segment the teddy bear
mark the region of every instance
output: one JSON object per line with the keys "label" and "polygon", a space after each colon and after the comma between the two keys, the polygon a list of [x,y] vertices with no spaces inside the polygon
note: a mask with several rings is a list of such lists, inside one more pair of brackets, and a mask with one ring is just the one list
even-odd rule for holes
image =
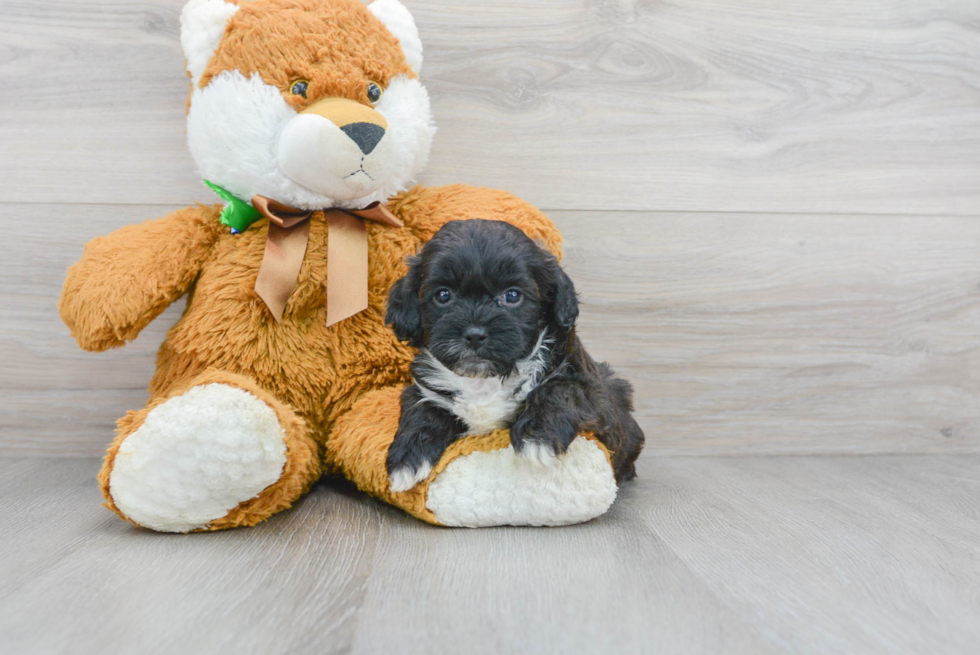
{"label": "teddy bear", "polygon": [[505,429],[456,441],[422,483],[407,491],[392,492],[384,462],[398,425],[401,391],[410,381],[411,350],[384,323],[385,300],[390,286],[407,271],[405,262],[446,222],[477,217],[507,221],[559,255],[561,234],[542,212],[507,192],[458,185],[434,188],[415,186],[435,133],[427,91],[418,80],[423,48],[411,13],[397,0],[190,0],[181,13],[181,39],[191,86],[187,109],[187,140],[200,177],[224,201],[210,206],[196,205],[92,240],[68,272],[59,303],[60,314],[81,347],[96,352],[125,345],[169,305],[186,295],[186,309],[159,349],[147,406],[121,418],[98,478],[108,508],[127,521],[160,532],[195,532],[254,525],[295,504],[324,474],[341,474],[362,490],[429,523],[448,526],[563,525],[590,520],[608,510],[618,493],[607,449],[590,434],[579,435],[565,454],[543,465],[515,454]]}

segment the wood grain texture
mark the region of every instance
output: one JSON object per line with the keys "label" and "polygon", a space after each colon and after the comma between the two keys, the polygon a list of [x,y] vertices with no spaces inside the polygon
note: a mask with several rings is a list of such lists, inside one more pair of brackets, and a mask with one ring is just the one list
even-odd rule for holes
{"label": "wood grain texture", "polygon": [[[430,90],[440,131],[424,183],[464,182],[511,189],[544,208],[839,213],[980,214],[980,8],[974,0],[828,2],[592,0],[499,0],[477,6],[468,0],[409,0],[427,49],[423,77]],[[185,0],[6,0],[0,4],[0,179],[0,199],[19,202],[184,203],[213,198],[196,177],[183,140],[186,86],[178,40],[178,11]]]}
{"label": "wood grain texture", "polygon": [[748,629],[664,544],[649,525],[631,518],[627,499],[600,520],[585,525],[546,531],[536,528],[443,531],[434,535],[430,527],[402,515],[395,516],[380,534],[372,573],[361,611],[364,617],[386,617],[376,628],[358,630],[352,653],[427,652],[436,644],[436,651],[450,653],[778,653],[759,628]]}
{"label": "wood grain texture", "polygon": [[567,268],[585,297],[580,334],[594,355],[612,362],[636,386],[638,414],[653,448],[662,453],[840,453],[979,452],[980,442],[980,221],[968,218],[839,216],[606,213],[554,213],[568,243]]}
{"label": "wood grain texture", "polygon": [[631,653],[973,653],[980,634],[980,456],[641,458],[638,479],[624,488],[610,513],[587,524],[567,528],[458,530],[434,528],[343,487],[321,485],[296,508],[255,528],[203,535],[160,535],[129,526],[98,506],[94,460],[0,459],[0,651],[14,655],[63,652],[362,653]]}
{"label": "wood grain texture", "polygon": [[92,460],[0,460],[5,469],[0,545],[5,555],[0,564],[2,618],[0,622],[0,651],[14,655],[73,652],[132,653],[261,653],[348,653],[357,623],[353,619],[362,599],[379,529],[376,507],[364,498],[338,493],[313,493],[294,508],[258,528],[205,535],[165,535],[142,530],[116,519],[100,506],[101,498],[94,480],[99,463]]}
{"label": "wood grain texture", "polygon": [[974,590],[980,581],[980,467],[976,456],[940,458],[923,457],[664,459],[656,470],[654,485],[637,485],[633,499],[639,509],[637,513],[726,604],[786,651],[794,653],[868,653],[931,652],[964,653],[975,651],[980,627],[980,600]]}
{"label": "wood grain texture", "polygon": [[[636,386],[638,418],[648,434],[648,448],[660,454],[821,453],[943,453],[980,451],[980,245],[980,221],[962,217],[826,216],[576,212],[552,212],[567,241],[566,265],[584,298],[579,330],[593,355],[609,361]],[[0,274],[0,394],[0,454],[101,455],[117,417],[143,405],[157,347],[183,308],[178,302],[126,348],[96,355],[80,351],[57,316],[56,303],[66,267],[79,256],[85,240],[123,225],[165,213],[170,207],[99,205],[0,205],[0,223],[9,227],[0,250],[5,265]],[[58,240],[49,240],[51,224],[60,224]]]}
{"label": "wood grain texture", "polygon": [[57,302],[67,268],[80,257],[85,241],[128,224],[163,215],[176,207],[10,204],[0,207],[0,224],[7,230],[7,238],[0,240],[0,305],[0,401],[0,453],[39,454],[62,456],[92,456],[101,454],[114,429],[114,422],[129,410],[141,408],[147,401],[146,387],[152,375],[156,352],[168,329],[179,318],[185,302],[177,302],[145,330],[137,340],[126,348],[97,354],[83,352],[75,343],[57,313]]}

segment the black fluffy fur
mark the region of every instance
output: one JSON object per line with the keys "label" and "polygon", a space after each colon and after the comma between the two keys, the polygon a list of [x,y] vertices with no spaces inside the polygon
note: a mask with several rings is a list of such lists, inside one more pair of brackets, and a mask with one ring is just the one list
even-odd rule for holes
{"label": "black fluffy fur", "polygon": [[[386,319],[400,339],[417,348],[423,348],[456,374],[485,377],[509,375],[533,350],[542,329],[553,342],[545,353],[545,369],[540,382],[519,407],[510,426],[511,444],[518,453],[531,441],[549,446],[555,454],[563,454],[578,434],[589,430],[609,449],[618,484],[635,477],[634,463],[644,443],[644,434],[632,416],[632,388],[628,381],[616,377],[607,363],[596,363],[584,349],[574,330],[579,308],[574,285],[553,256],[541,248],[516,227],[500,221],[475,219],[449,222],[424,246],[420,255],[410,259],[408,274],[393,285],[389,295]],[[388,473],[407,465],[416,471],[426,463],[434,465],[452,442],[466,434],[466,424],[444,407],[423,401],[419,388],[413,384],[403,391],[400,426],[387,458]],[[413,362],[412,373],[422,385],[432,372],[421,355]],[[483,330],[484,340],[467,338],[466,333]],[[522,300],[512,304],[513,294],[515,290]]]}

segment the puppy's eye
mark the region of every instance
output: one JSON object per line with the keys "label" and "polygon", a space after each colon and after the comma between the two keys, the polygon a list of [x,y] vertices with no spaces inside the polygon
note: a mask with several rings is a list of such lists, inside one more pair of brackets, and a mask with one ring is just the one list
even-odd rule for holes
{"label": "puppy's eye", "polygon": [[383,94],[383,89],[376,83],[372,82],[367,85],[367,91],[368,99],[373,103],[377,103],[381,98]]}
{"label": "puppy's eye", "polygon": [[452,298],[452,293],[447,289],[440,289],[435,293],[434,298],[438,304],[446,304],[450,302]]}
{"label": "puppy's eye", "polygon": [[523,298],[523,294],[519,290],[515,289],[509,289],[504,293],[503,297],[503,301],[505,305],[511,305],[511,306],[519,304]]}
{"label": "puppy's eye", "polygon": [[293,82],[290,87],[290,92],[294,95],[298,95],[306,98],[309,84],[309,80],[304,80],[300,79]]}

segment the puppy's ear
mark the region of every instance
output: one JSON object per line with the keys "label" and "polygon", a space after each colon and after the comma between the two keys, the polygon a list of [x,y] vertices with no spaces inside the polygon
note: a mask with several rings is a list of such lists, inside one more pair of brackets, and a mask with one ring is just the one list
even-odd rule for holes
{"label": "puppy's ear", "polygon": [[419,294],[421,285],[421,258],[416,256],[408,259],[409,271],[405,276],[393,284],[389,292],[385,322],[391,326],[399,340],[406,341],[413,347],[420,347],[423,335]]}
{"label": "puppy's ear", "polygon": [[579,315],[579,310],[577,294],[573,283],[553,256],[548,255],[548,271],[552,289],[549,294],[549,298],[553,304],[553,312],[554,320],[558,327],[565,331],[572,329]]}

